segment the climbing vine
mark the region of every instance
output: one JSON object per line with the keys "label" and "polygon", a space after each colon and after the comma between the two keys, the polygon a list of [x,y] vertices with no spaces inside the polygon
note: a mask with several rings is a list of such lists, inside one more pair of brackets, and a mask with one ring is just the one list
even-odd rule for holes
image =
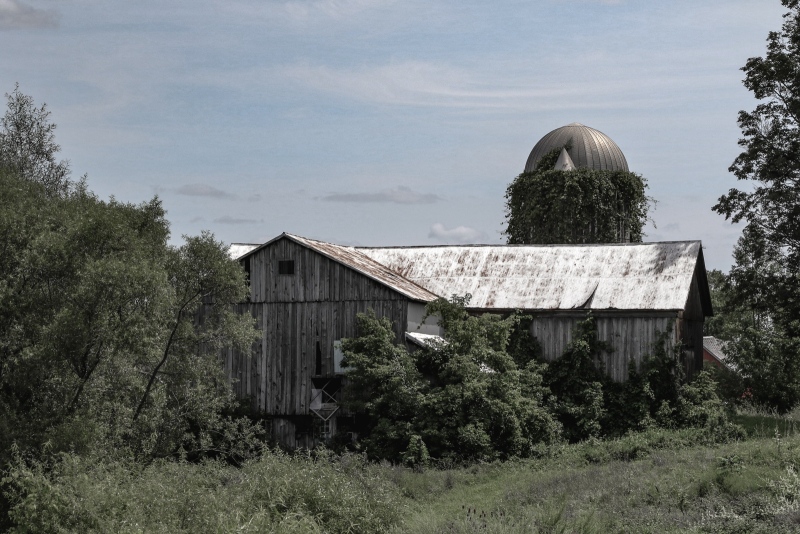
{"label": "climbing vine", "polygon": [[623,171],[605,171],[582,168],[571,171],[554,170],[540,165],[536,171],[520,174],[508,187],[506,193],[506,213],[507,227],[505,231],[509,244],[565,244],[631,242],[641,242],[651,200],[646,194],[647,183],[639,174]]}

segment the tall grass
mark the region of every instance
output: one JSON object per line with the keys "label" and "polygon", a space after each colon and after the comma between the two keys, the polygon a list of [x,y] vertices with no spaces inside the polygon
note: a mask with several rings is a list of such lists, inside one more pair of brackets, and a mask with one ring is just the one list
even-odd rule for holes
{"label": "tall grass", "polygon": [[17,524],[10,532],[51,533],[73,532],[132,533],[278,532],[383,533],[400,519],[405,506],[395,486],[386,482],[378,467],[369,465],[358,456],[293,456],[273,451],[239,468],[215,462],[196,464],[166,461],[143,467],[138,464],[81,457],[73,454],[64,454],[51,466],[16,464],[6,478],[14,505],[10,517]]}
{"label": "tall grass", "polygon": [[650,430],[616,439],[550,447],[541,458],[423,470],[367,462],[359,455],[334,456],[323,451],[301,455],[270,452],[237,468],[214,461],[201,464],[167,461],[147,465],[65,454],[50,464],[16,462],[5,476],[5,486],[13,504],[14,532],[132,532],[467,533],[731,532],[800,532],[800,435],[794,431],[794,415],[782,417],[751,411],[737,415],[752,418],[747,437],[734,429]]}

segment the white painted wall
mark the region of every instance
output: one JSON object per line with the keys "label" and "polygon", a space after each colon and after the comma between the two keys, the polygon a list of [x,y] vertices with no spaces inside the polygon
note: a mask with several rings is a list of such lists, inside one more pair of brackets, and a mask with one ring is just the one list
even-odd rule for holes
{"label": "white painted wall", "polygon": [[443,330],[439,327],[438,323],[441,318],[437,315],[433,315],[429,317],[423,322],[422,320],[425,314],[425,305],[420,303],[413,302],[409,302],[408,307],[407,331],[442,336]]}

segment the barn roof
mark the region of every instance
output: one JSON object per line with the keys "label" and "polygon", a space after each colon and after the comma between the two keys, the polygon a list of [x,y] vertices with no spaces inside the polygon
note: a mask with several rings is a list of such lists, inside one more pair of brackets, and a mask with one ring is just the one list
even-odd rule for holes
{"label": "barn roof", "polygon": [[[315,240],[286,233],[284,233],[262,245],[255,246],[235,258],[240,260],[282,238],[286,238],[315,251],[360,273],[394,290],[412,300],[424,302],[431,302],[439,297],[435,294],[372,259],[355,248]],[[232,246],[229,250],[229,254],[233,257],[234,251]]]}
{"label": "barn roof", "polygon": [[713,336],[703,336],[703,349],[719,362],[723,365],[729,368],[733,368],[727,358],[725,351],[725,341],[722,340]]}
{"label": "barn roof", "polygon": [[[432,292],[445,297],[472,294],[469,308],[492,309],[565,310],[573,309],[617,310],[680,310],[686,306],[693,276],[700,261],[700,271],[705,274],[700,241],[635,244],[575,245],[453,246],[365,248],[359,251]],[[710,316],[710,300],[700,297],[709,303],[706,310]]]}
{"label": "barn roof", "polygon": [[696,269],[705,315],[712,315],[700,241],[589,245],[486,245],[395,247],[347,247],[285,233],[262,245],[232,244],[230,254],[240,260],[282,238],[287,238],[351,268],[413,300],[428,302],[440,297],[471,294],[470,309],[521,310],[680,310],[685,308]]}

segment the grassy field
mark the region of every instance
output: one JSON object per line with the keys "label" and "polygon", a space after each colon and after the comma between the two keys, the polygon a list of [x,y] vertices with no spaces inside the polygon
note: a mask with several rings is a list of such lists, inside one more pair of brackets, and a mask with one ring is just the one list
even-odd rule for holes
{"label": "grassy field", "polygon": [[747,430],[748,440],[714,445],[696,431],[655,431],[631,435],[618,440],[564,446],[545,459],[472,467],[466,469],[417,473],[395,469],[393,480],[413,503],[410,514],[395,528],[396,532],[436,533],[503,532],[629,532],[633,533],[688,532],[800,532],[800,445],[795,416],[781,417],[752,413],[735,415],[735,421]]}
{"label": "grassy field", "polygon": [[750,413],[736,415],[736,421],[747,428],[748,440],[725,443],[701,430],[655,430],[609,441],[597,441],[556,447],[541,459],[477,465],[464,468],[415,470],[367,463],[359,456],[293,456],[276,453],[238,468],[215,463],[202,464],[162,463],[145,467],[67,456],[46,470],[17,468],[13,485],[21,490],[13,514],[19,532],[314,532],[472,533],[713,532],[750,533],[800,532],[800,435],[795,430],[795,418]]}

